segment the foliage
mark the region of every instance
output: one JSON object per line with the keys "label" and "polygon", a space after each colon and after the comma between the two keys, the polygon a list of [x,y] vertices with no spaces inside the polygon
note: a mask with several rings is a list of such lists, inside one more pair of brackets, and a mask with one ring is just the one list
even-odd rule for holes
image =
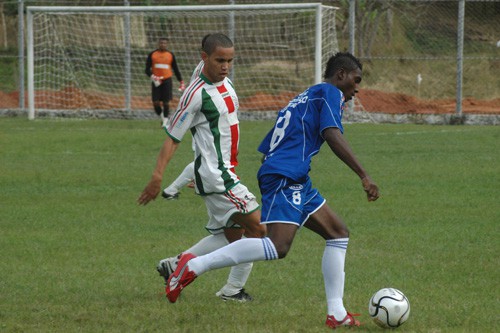
{"label": "foliage", "polygon": [[[456,93],[456,35],[457,1],[357,0],[356,39],[356,54],[367,63],[363,88],[372,88],[414,95],[416,74],[421,74],[424,79],[421,87],[429,92],[426,96],[434,98],[453,98]],[[495,46],[498,40],[498,26],[500,11],[500,1],[467,1],[465,10],[464,81],[464,95],[488,100],[500,95],[499,48]],[[0,73],[1,91],[10,92],[18,89],[19,77],[13,62],[18,57],[14,45],[17,39],[13,40],[18,28],[14,25],[7,28],[10,36],[8,57],[0,57]],[[348,20],[350,0],[323,1],[322,3],[339,7],[336,20],[340,49],[347,50],[349,41]],[[124,0],[25,0],[25,5],[122,5]],[[17,15],[17,0],[6,0],[4,6],[6,15],[11,18],[10,23]],[[168,0],[168,5],[186,5],[205,4],[209,2],[200,0]],[[165,5],[165,1],[155,0],[129,0],[130,5]],[[274,1],[234,0],[236,4],[283,2],[301,2],[292,0]],[[272,68],[269,73],[276,74],[276,80],[283,80],[283,71],[279,68]],[[291,82],[301,79],[296,67],[294,78],[287,78]],[[193,41],[193,50],[197,49],[198,41]],[[250,50],[253,45],[248,45],[240,50]],[[227,4],[228,0],[210,2]],[[302,55],[297,52],[296,57],[298,63]],[[293,39],[294,33],[287,32],[288,37]],[[158,36],[149,36],[154,41]],[[412,62],[411,67],[405,65]],[[250,25],[246,30],[252,30]],[[484,82],[490,82],[485,87]],[[250,70],[245,67],[242,71]]]}
{"label": "foliage", "polygon": [[19,81],[17,80],[18,70],[18,64],[17,57],[11,56],[6,56],[0,55],[0,78],[5,78],[2,80],[0,80],[0,91],[8,92],[16,90],[15,84]]}

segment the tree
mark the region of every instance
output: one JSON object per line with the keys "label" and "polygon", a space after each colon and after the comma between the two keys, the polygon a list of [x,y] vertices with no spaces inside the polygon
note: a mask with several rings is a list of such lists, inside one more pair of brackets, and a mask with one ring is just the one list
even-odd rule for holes
{"label": "tree", "polygon": [[3,44],[3,48],[6,49],[8,48],[7,32],[7,28],[4,11],[4,3],[2,0],[0,3],[0,19],[2,24],[1,27],[2,36]]}
{"label": "tree", "polygon": [[356,2],[356,31],[357,33],[356,38],[358,54],[359,57],[371,57],[371,53],[373,45],[379,31],[379,27],[382,19],[386,18],[386,28],[387,32],[386,40],[390,42],[391,41],[392,27],[392,1],[377,1],[361,0]]}

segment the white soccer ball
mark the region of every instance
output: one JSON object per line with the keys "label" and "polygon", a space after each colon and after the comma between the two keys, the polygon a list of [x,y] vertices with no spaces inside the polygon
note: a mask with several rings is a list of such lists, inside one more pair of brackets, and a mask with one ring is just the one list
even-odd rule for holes
{"label": "white soccer ball", "polygon": [[410,304],[408,299],[400,290],[393,288],[385,288],[376,292],[370,299],[368,310],[370,315],[376,324],[383,328],[395,328],[400,326],[408,319],[410,312]]}

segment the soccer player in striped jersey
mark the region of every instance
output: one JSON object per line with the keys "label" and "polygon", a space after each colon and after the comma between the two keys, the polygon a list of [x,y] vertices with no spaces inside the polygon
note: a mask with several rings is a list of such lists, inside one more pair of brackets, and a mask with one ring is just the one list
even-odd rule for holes
{"label": "soccer player in striped jersey", "polygon": [[[215,295],[219,297],[224,301],[229,300],[240,302],[246,302],[254,300],[245,290],[244,287],[252,269],[253,263],[244,263],[232,267],[226,283]],[[240,228],[238,229],[226,229],[227,237],[225,233],[216,233],[205,237],[188,249],[183,252],[199,255],[206,254],[226,245],[231,241],[240,239],[244,231]],[[166,188],[162,192],[162,197],[168,200],[177,199],[179,194],[179,189],[185,186],[194,187],[194,161],[188,164],[177,178]],[[176,269],[181,254],[175,256],[162,259],[157,265],[157,269],[161,276],[167,281],[169,277]],[[193,71],[190,82],[198,79],[202,71],[204,64],[202,59]],[[201,50],[203,50],[204,44],[210,33],[202,38]],[[196,141],[192,140],[193,150],[195,150],[194,145]],[[234,233],[230,235],[229,232]]]}
{"label": "soccer player in striped jersey", "polygon": [[262,194],[262,223],[267,226],[267,236],[260,239],[252,238],[238,240],[220,249],[203,256],[185,254],[181,257],[177,268],[168,281],[167,296],[171,302],[175,302],[181,291],[197,277],[207,271],[241,263],[284,258],[288,252],[298,229],[304,227],[320,235],[326,241],[322,261],[322,271],[324,279],[327,305],[327,314],[326,325],[332,328],[343,326],[360,326],[359,321],[345,309],[343,302],[344,286],[344,265],[349,236],[348,228],[338,215],[327,205],[325,200],[312,185],[309,175],[311,158],[318,153],[322,144],[326,141],[333,153],[359,176],[362,187],[366,193],[368,201],[376,201],[379,196],[379,190],[354,154],[343,135],[342,116],[346,102],[353,98],[362,79],[362,64],[349,53],[337,53],[328,60],[325,72],[324,82],[310,87],[290,101],[288,105],[279,112],[274,126],[258,148],[264,155],[263,163],[258,173],[259,186]]}
{"label": "soccer player in striped jersey", "polygon": [[[159,192],[164,171],[186,132],[191,131],[195,145],[194,175],[196,192],[204,198],[209,215],[209,221],[205,228],[215,236],[223,233],[229,243],[242,237],[241,228],[243,228],[245,237],[265,237],[266,227],[260,223],[260,209],[255,197],[241,182],[235,171],[239,144],[238,99],[231,81],[227,77],[234,58],[234,47],[232,41],[225,35],[217,33],[207,37],[201,54],[204,65],[198,78],[192,80],[182,96],[175,112],[165,126],[167,136],[160,151],[152,177],[138,199],[138,203],[144,205],[156,198]],[[212,250],[223,246],[223,240],[217,243],[210,238]]]}

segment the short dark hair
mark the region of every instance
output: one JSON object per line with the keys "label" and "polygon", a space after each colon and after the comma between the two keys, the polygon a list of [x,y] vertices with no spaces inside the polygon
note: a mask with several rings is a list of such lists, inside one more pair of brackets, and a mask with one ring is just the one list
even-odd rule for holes
{"label": "short dark hair", "polygon": [[159,40],[160,41],[162,41],[163,40],[168,42],[168,38],[164,37],[160,37]]}
{"label": "short dark hair", "polygon": [[203,49],[205,45],[205,43],[207,39],[211,34],[209,33],[210,34],[206,34],[203,38],[201,42],[201,48],[203,51]]}
{"label": "short dark hair", "polygon": [[204,37],[206,37],[203,42],[202,40],[202,51],[203,51],[209,55],[217,48],[215,47],[219,47],[229,48],[234,46],[234,45],[231,39],[225,35],[221,33],[213,33],[215,34],[210,34]]}
{"label": "short dark hair", "polygon": [[324,75],[324,79],[331,78],[338,70],[343,69],[349,72],[358,68],[362,71],[362,65],[360,61],[349,52],[338,52],[329,59],[327,63]]}

